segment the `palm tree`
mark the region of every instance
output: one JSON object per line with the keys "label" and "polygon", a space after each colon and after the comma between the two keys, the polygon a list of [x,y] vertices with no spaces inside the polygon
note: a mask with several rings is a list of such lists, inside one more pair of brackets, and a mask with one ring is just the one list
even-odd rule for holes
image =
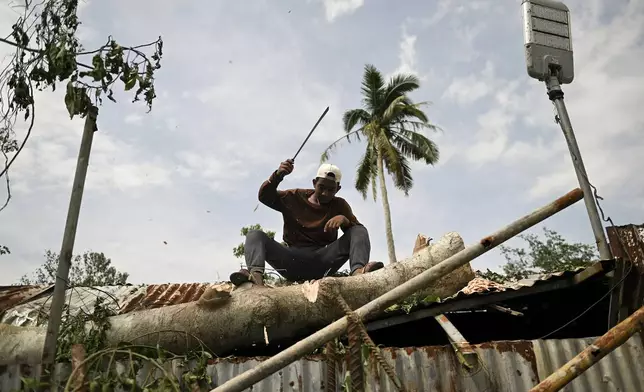
{"label": "palm tree", "polygon": [[376,178],[378,179],[384,212],[389,261],[396,262],[396,258],[391,219],[391,215],[385,180],[385,168],[392,177],[395,187],[403,191],[407,197],[413,185],[413,181],[409,164],[410,160],[423,161],[427,164],[434,164],[440,159],[437,145],[420,132],[426,129],[437,130],[436,126],[429,123],[427,116],[420,108],[427,102],[415,103],[406,95],[420,87],[417,76],[406,74],[396,74],[386,85],[382,75],[374,66],[369,64],[365,66],[362,84],[363,107],[346,111],[343,117],[345,135],[330,145],[323,153],[321,160],[326,162],[332,150],[344,139],[350,142],[352,138],[366,140],[366,150],[358,165],[355,186],[365,200],[370,184],[372,189],[374,202],[377,198]]}

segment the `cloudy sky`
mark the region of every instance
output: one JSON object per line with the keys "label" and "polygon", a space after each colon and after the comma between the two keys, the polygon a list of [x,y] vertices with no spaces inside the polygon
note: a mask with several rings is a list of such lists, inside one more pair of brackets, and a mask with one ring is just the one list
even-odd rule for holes
{"label": "cloudy sky", "polygon": [[[134,2],[89,0],[81,7],[82,35],[86,48],[97,47],[111,34],[123,45],[135,45],[164,37],[164,61],[156,81],[158,96],[151,113],[121,94],[118,105],[107,101],[101,109],[74,251],[104,251],[118,268],[131,274],[131,283],[215,281],[225,279],[242,261],[233,257],[231,249],[243,240],[238,229],[256,222],[281,233],[281,216],[261,206],[255,211],[258,186],[282,160],[292,155],[326,106],[331,109],[297,160],[295,172],[283,183],[283,187],[308,187],[324,146],[342,134],[341,117],[344,110],[360,106],[360,82],[364,64],[372,63],[388,76],[396,71],[413,72],[421,78],[422,86],[412,98],[434,102],[426,111],[443,132],[431,134],[441,149],[441,163],[434,167],[414,166],[415,186],[408,198],[389,187],[398,258],[410,255],[418,232],[435,238],[456,230],[469,244],[577,186],[571,160],[543,84],[526,76],[519,0],[366,1],[362,0],[254,1],[196,1],[142,0]],[[563,89],[590,178],[605,199],[602,205],[617,224],[644,222],[644,179],[640,174],[644,149],[644,73],[644,2],[637,0],[570,0],[575,54],[575,81]],[[12,170],[13,198],[8,208],[0,213],[0,243],[11,248],[11,255],[0,257],[0,284],[10,284],[39,266],[47,249],[59,251],[83,122],[69,119],[60,93],[45,92],[36,96],[37,119],[31,139]],[[387,260],[381,204],[363,200],[351,187],[363,145],[353,144],[338,149],[331,160],[345,170],[342,193],[371,234],[374,260]],[[592,242],[592,231],[582,202],[546,222],[572,241]],[[471,263],[475,269],[497,268],[504,260],[495,250]],[[17,15],[5,3],[0,10],[0,33],[6,37]]]}

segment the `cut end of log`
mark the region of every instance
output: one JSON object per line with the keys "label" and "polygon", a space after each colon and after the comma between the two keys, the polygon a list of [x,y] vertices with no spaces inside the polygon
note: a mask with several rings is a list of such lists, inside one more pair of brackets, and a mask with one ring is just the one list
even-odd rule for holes
{"label": "cut end of log", "polygon": [[303,283],[301,287],[302,292],[309,302],[314,303],[317,301],[318,294],[319,290],[319,280],[315,280],[317,281],[308,281]]}
{"label": "cut end of log", "polygon": [[412,254],[415,254],[421,250],[428,247],[432,238],[419,233],[416,239]]}

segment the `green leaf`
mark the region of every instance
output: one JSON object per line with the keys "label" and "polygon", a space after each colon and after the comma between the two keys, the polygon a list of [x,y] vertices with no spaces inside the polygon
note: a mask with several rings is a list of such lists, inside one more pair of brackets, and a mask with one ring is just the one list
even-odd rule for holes
{"label": "green leaf", "polygon": [[125,91],[128,91],[135,87],[137,80],[137,78],[136,73],[132,73],[132,74],[125,84]]}
{"label": "green leaf", "polygon": [[102,392],[112,392],[113,389],[109,383],[104,383],[102,387]]}
{"label": "green leaf", "polygon": [[74,87],[71,81],[67,85],[66,93],[64,99],[66,107],[71,119],[75,115],[80,113],[80,100],[78,96],[79,94],[78,88]]}
{"label": "green leaf", "polygon": [[426,305],[428,304],[441,302],[440,301],[440,297],[439,297],[435,295],[430,295],[426,297],[425,297],[421,302]]}
{"label": "green leaf", "polygon": [[395,304],[385,309],[385,312],[390,312],[395,311],[401,308],[400,307],[398,304]]}
{"label": "green leaf", "polygon": [[361,347],[361,355],[363,366],[368,366],[371,352],[371,350],[368,345],[364,344],[362,344]]}

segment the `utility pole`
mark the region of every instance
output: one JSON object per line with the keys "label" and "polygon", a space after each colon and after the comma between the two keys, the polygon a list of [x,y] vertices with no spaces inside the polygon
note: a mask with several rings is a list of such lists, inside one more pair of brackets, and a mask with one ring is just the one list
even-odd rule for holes
{"label": "utility pole", "polygon": [[80,210],[94,133],[97,129],[96,123],[98,108],[92,105],[86,116],[76,168],[60,253],[57,272],[45,339],[42,360],[43,365],[54,365],[57,348],[57,340],[60,327],[69,275]]}

